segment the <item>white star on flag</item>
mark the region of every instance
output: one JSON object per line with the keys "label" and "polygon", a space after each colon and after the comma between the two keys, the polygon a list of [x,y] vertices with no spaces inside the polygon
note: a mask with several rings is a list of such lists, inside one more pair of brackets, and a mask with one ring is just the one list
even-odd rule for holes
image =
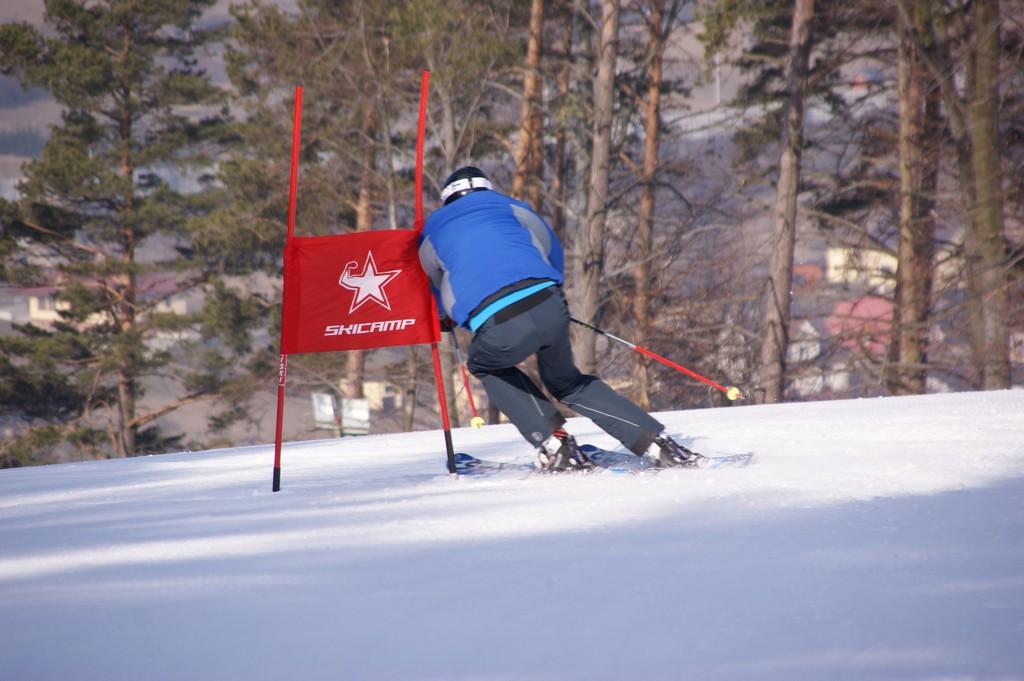
{"label": "white star on flag", "polygon": [[372,300],[387,309],[391,309],[389,301],[383,287],[403,271],[397,270],[378,272],[372,253],[368,251],[362,274],[354,275],[349,273],[359,265],[354,261],[347,263],[338,283],[343,287],[356,292],[349,310],[350,314],[368,301]]}

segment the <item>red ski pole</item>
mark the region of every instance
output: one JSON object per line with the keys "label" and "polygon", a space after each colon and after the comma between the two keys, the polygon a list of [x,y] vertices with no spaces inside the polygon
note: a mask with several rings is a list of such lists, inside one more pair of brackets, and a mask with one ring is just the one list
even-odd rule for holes
{"label": "red ski pole", "polygon": [[731,402],[744,397],[738,387],[728,387],[701,375],[677,363],[638,345],[591,325],[571,317],[571,321],[610,339],[625,345],[635,351],[723,392]]}

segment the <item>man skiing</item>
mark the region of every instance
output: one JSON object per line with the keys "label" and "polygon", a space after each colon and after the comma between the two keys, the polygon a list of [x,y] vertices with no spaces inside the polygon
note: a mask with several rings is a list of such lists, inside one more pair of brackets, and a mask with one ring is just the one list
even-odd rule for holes
{"label": "man skiing", "polygon": [[537,386],[516,364],[535,354],[541,380],[553,396],[578,413],[588,417],[636,455],[647,457],[658,466],[698,466],[704,458],[672,440],[658,421],[595,376],[583,374],[574,364],[569,331],[570,316],[563,293],[563,247],[545,221],[525,204],[494,190],[487,176],[480,169],[467,165],[449,175],[440,194],[444,206],[430,215],[420,237],[419,256],[443,311],[442,328],[451,329],[455,323],[475,332],[468,353],[467,367],[483,384],[492,403],[505,414],[537,451],[537,467],[552,471],[586,469],[594,466],[563,427],[565,420]]}

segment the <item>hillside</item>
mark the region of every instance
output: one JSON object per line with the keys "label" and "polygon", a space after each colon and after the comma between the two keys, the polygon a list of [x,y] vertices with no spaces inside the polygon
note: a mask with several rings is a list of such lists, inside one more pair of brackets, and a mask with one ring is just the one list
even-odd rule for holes
{"label": "hillside", "polygon": [[[437,431],[289,444],[284,451],[283,491],[271,494],[272,445],[0,471],[0,669],[9,681],[63,679],[94,680],[537,679],[1024,679],[1024,390],[743,407],[661,414],[671,431],[700,452],[758,451],[749,469],[625,475],[450,478],[445,474],[442,436]],[[456,447],[488,458],[527,459],[531,452],[509,425],[455,431]],[[612,444],[581,418],[569,424],[583,441]]]}

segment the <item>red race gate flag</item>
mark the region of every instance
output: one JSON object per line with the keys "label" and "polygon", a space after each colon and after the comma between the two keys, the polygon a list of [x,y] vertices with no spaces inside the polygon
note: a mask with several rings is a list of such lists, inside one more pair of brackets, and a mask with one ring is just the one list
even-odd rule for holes
{"label": "red race gate flag", "polygon": [[296,237],[289,239],[285,249],[283,309],[282,354],[351,350],[438,342],[440,335],[427,277],[418,258],[418,230],[372,231],[330,236]]}

